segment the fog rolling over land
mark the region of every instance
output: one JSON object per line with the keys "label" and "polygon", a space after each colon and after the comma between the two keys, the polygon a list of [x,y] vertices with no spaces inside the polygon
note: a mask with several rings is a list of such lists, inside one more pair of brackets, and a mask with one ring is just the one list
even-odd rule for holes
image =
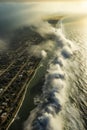
{"label": "fog rolling over land", "polygon": [[[28,55],[27,56],[31,55],[38,58],[38,57],[42,59],[38,68],[38,72],[34,76],[36,80],[38,76],[38,82],[35,81],[27,88],[30,89],[28,94],[26,91],[24,102],[15,118],[9,130],[18,130],[16,129],[23,130],[87,130],[87,97],[86,99],[87,91],[87,43],[87,25],[86,8],[85,4],[78,3],[78,11],[75,9],[77,8],[76,3],[67,3],[64,7],[64,3],[46,3],[48,4],[42,3],[27,3],[29,4],[23,3],[0,3],[0,29],[1,27],[0,36],[0,51],[7,52],[10,50],[14,51],[20,47],[27,45],[26,51]],[[42,70],[39,72],[40,67],[45,68],[44,73]],[[80,8],[86,9],[80,12]],[[42,76],[41,78],[40,73]]]}

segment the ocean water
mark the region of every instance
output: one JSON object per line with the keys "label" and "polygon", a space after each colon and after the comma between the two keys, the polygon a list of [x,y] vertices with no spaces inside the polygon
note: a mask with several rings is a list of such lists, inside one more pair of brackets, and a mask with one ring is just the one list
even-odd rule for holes
{"label": "ocean water", "polygon": [[44,85],[42,87],[42,94],[37,97],[39,101],[38,105],[31,111],[29,116],[27,120],[25,121],[24,126],[24,130],[86,130],[87,128],[87,76],[87,30],[87,25],[85,20],[81,20],[80,23],[78,20],[70,23],[64,23],[62,19],[61,25],[59,27],[57,24],[56,28],[49,26],[49,30],[44,31],[43,32],[46,37],[48,31],[48,34],[53,34],[54,38],[55,39],[51,39],[54,41],[54,50],[51,50],[53,54],[52,58],[51,59],[48,63],[48,67],[46,72]]}

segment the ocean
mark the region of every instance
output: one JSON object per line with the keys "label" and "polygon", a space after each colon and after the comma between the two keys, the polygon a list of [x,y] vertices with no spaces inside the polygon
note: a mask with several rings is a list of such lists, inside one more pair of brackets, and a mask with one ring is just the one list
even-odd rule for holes
{"label": "ocean", "polygon": [[69,17],[65,23],[64,24],[64,20],[61,21],[61,26],[58,26],[58,23],[55,30],[55,28],[53,28],[53,33],[55,36],[54,41],[55,41],[54,45],[55,47],[52,58],[51,59],[48,63],[48,66],[47,71],[45,75],[45,81],[42,87],[42,91],[41,95],[37,97],[40,102],[38,104],[30,113],[29,117],[28,118],[24,124],[24,130],[86,130],[87,128],[87,97],[86,99],[87,93],[87,29],[86,31],[87,25],[85,19],[75,19],[73,22],[71,21],[68,22]]}

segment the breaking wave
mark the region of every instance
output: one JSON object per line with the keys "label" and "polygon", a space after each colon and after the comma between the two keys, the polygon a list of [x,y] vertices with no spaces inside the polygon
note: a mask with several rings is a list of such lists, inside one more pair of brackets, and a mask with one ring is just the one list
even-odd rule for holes
{"label": "breaking wave", "polygon": [[[45,80],[44,84],[42,88],[42,93],[40,97],[38,97],[40,101],[36,108],[32,110],[29,117],[25,123],[24,124],[24,130],[86,130],[85,126],[85,122],[82,115],[80,107],[81,107],[80,102],[83,101],[82,96],[83,94],[80,93],[80,98],[79,95],[79,86],[77,85],[78,83],[77,76],[80,76],[79,64],[78,60],[80,56],[76,56],[79,55],[78,45],[75,43],[66,38],[61,29],[62,28],[57,28],[59,29],[54,30],[53,34],[55,35],[55,45],[54,43],[55,49],[52,59],[49,61],[48,66],[47,72],[45,76]],[[48,54],[46,54],[43,49],[42,53],[46,56]],[[86,108],[86,106],[84,109],[85,112]],[[84,100],[84,104],[86,103]]]}

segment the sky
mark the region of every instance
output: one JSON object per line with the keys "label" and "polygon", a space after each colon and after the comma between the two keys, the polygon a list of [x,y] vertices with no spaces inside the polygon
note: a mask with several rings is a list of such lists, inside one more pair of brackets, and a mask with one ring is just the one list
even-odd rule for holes
{"label": "sky", "polygon": [[50,2],[24,2],[26,3],[20,2],[16,2],[16,0],[15,0],[14,4],[13,2],[9,2],[5,3],[7,2],[2,3],[1,1],[0,6],[0,35],[4,35],[2,34],[7,31],[16,27],[26,25],[35,21],[37,20],[35,19],[39,19],[38,17],[42,15],[51,13],[52,14],[71,14],[69,15],[74,14],[86,14],[87,16],[87,2],[83,0],[81,3],[79,0],[79,2],[75,0],[75,1],[73,0],[73,2],[69,1],[65,2],[66,1]]}
{"label": "sky", "polygon": [[38,11],[49,11],[53,12],[51,11],[55,12],[59,11],[62,12],[60,11],[65,12],[63,11],[72,13],[76,12],[74,13],[87,13],[87,0],[53,0],[55,1],[51,0],[0,0],[0,3],[6,2],[4,3],[8,2],[7,3],[9,2],[18,4],[16,3],[23,3],[23,2],[28,4],[29,3],[35,5],[36,3],[36,5],[35,9],[32,9],[35,10],[36,9]]}
{"label": "sky", "polygon": [[87,2],[78,2],[74,1],[76,2],[72,2],[66,1],[68,2],[50,2],[50,5],[49,2],[45,2],[41,3],[43,2],[37,4],[35,8],[37,11],[41,11],[44,10],[42,11],[55,12],[61,12],[65,13],[63,12],[67,13],[71,12],[69,13],[87,13]]}
{"label": "sky", "polygon": [[79,2],[83,1],[81,2],[87,1],[87,0],[0,0],[0,2],[8,2],[6,1],[15,2],[55,2],[53,1],[58,2],[63,2],[61,1],[65,2],[69,1],[70,2]]}

